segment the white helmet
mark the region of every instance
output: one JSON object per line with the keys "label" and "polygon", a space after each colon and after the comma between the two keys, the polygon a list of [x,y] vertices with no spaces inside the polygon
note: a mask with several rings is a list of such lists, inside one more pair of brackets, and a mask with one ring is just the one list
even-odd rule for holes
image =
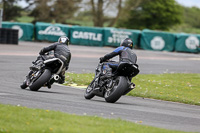
{"label": "white helmet", "polygon": [[65,36],[61,36],[58,40],[58,43],[69,45],[69,38]]}

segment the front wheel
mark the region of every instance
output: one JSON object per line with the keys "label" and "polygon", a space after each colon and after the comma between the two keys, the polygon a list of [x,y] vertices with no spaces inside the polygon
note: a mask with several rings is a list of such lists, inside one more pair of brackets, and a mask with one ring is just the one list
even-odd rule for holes
{"label": "front wheel", "polygon": [[106,102],[113,103],[117,101],[123,94],[125,89],[126,89],[128,85],[127,83],[127,79],[125,77],[121,76],[117,77],[119,78],[116,78],[112,88],[108,90],[106,90],[104,97],[106,101]]}
{"label": "front wheel", "polygon": [[35,81],[33,82],[35,83],[31,83],[33,84],[29,86],[29,87],[31,91],[38,91],[51,77],[51,71],[49,69],[45,69],[45,70],[39,78]]}
{"label": "front wheel", "polygon": [[94,85],[95,81],[94,83],[95,80],[93,80],[88,87],[87,87],[84,95],[85,99],[91,99],[96,95],[92,93],[93,91]]}

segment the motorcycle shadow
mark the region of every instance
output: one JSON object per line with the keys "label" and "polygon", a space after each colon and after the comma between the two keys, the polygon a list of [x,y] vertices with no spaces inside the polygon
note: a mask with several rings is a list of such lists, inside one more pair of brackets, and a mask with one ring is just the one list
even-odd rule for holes
{"label": "motorcycle shadow", "polygon": [[66,94],[70,95],[72,94],[62,92],[50,91],[40,90],[36,91],[32,91],[28,89],[26,89],[24,90],[36,93],[44,93],[57,94]]}
{"label": "motorcycle shadow", "polygon": [[102,99],[103,100],[99,99],[91,99],[90,101],[94,102],[95,100],[95,102],[104,103],[115,105],[127,105],[131,106],[129,105],[134,106],[138,106],[140,105],[132,102],[131,104],[129,101],[129,103],[121,101],[118,101],[114,103],[109,103],[105,101]]}

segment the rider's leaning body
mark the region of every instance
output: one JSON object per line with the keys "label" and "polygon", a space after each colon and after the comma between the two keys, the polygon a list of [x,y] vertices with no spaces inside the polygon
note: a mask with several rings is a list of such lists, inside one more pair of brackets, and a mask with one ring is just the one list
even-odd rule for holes
{"label": "rider's leaning body", "polygon": [[34,62],[36,65],[32,67],[37,67],[41,64],[43,64],[44,58],[43,60],[42,56],[46,58],[46,59],[50,58],[44,54],[51,51],[53,51],[54,55],[54,57],[61,59],[64,63],[64,67],[63,67],[61,72],[59,73],[60,79],[58,83],[62,84],[63,82],[64,84],[65,78],[65,71],[68,70],[70,61],[71,59],[71,54],[70,50],[68,46],[69,45],[69,41],[68,37],[64,36],[62,36],[57,40],[59,41],[47,47],[45,47],[39,52],[40,56],[38,56],[36,61]]}
{"label": "rider's leaning body", "polygon": [[[100,63],[104,62],[103,69],[108,69],[112,68],[116,69],[120,63],[121,62],[134,64],[138,65],[136,64],[137,60],[137,56],[132,49],[133,47],[133,43],[131,39],[127,38],[126,39],[122,41],[119,47],[114,50],[114,51],[110,53],[105,55],[105,56],[100,58]],[[119,62],[107,61],[110,59],[116,56],[119,55]],[[131,82],[132,77],[129,77]]]}
{"label": "rider's leaning body", "polygon": [[129,63],[136,64],[137,60],[137,56],[136,55],[133,51],[134,50],[131,50],[133,46],[133,43],[131,39],[127,38],[126,39],[122,41],[119,47],[114,50],[114,51],[110,53],[105,55],[105,56],[100,58],[100,61],[101,63],[106,61],[118,55],[119,55],[119,62],[106,62],[111,65],[114,64],[112,65],[117,65],[121,62],[125,62]]}

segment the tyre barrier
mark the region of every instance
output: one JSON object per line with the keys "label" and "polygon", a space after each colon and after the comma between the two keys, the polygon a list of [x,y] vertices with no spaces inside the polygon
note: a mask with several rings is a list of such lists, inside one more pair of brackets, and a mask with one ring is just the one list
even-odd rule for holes
{"label": "tyre barrier", "polygon": [[2,28],[0,28],[0,44],[18,44],[18,30],[14,29]]}
{"label": "tyre barrier", "polygon": [[172,51],[181,52],[196,53],[200,53],[200,35],[198,34],[172,33],[164,31],[157,31],[145,29],[143,30],[139,30],[114,28],[106,27],[102,28],[96,27],[86,27],[74,25],[68,25],[55,23],[55,24],[50,23],[38,22],[34,25],[30,23],[6,22],[2,22],[2,27],[5,28],[15,29],[18,30],[18,40],[16,38],[15,33],[7,33],[11,31],[8,31],[2,28],[0,34],[1,38],[0,39],[0,43],[9,44],[17,44],[19,39],[21,41],[34,41],[32,40],[41,41],[56,42],[60,36],[68,36],[70,40],[70,44],[78,45],[95,46],[108,46],[115,47],[119,46],[122,40],[126,38],[129,38],[133,40],[133,47],[142,49],[146,50],[159,51],[165,51],[174,52]]}

